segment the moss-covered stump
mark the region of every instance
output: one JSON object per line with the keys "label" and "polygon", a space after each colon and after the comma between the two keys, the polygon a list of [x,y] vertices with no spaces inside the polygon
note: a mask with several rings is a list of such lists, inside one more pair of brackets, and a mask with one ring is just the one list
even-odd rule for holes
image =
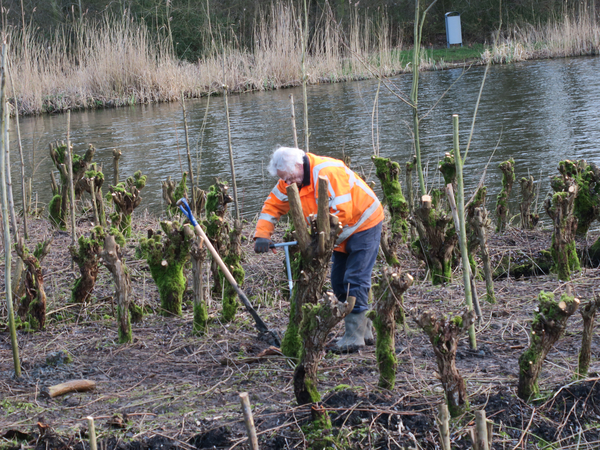
{"label": "moss-covered stump", "polygon": [[162,182],[162,195],[167,207],[167,214],[171,217],[181,212],[176,204],[179,199],[183,198],[187,198],[187,178],[188,172],[184,172],[180,182],[176,183],[168,176],[167,180]]}
{"label": "moss-covered stump", "polygon": [[526,401],[539,393],[538,378],[542,368],[543,362],[549,352],[565,331],[568,318],[575,313],[579,305],[579,300],[567,294],[562,294],[559,301],[555,300],[554,294],[542,291],[539,295],[539,306],[534,314],[533,322],[531,326],[530,345],[519,358],[519,371],[518,396]]}
{"label": "moss-covered stump", "polygon": [[[242,286],[245,278],[245,272],[241,264],[243,252],[241,246],[242,222],[236,220],[230,234],[229,248],[227,255],[224,259],[224,263],[228,268],[239,286]],[[223,295],[222,318],[223,322],[230,322],[234,320],[238,308],[237,291],[230,283],[226,283]]]}
{"label": "moss-covered stump", "polygon": [[115,286],[115,296],[117,307],[117,315],[118,337],[120,343],[129,343],[132,339],[132,333],[130,311],[131,307],[130,303],[131,301],[130,296],[131,284],[129,272],[122,260],[121,247],[117,240],[123,243],[123,237],[118,235],[106,234],[104,237],[104,247],[100,254],[103,264],[108,268],[112,275]]}
{"label": "moss-covered stump", "polygon": [[558,179],[571,178],[577,186],[578,190],[574,203],[574,215],[578,220],[577,234],[582,236],[586,235],[592,223],[600,217],[600,169],[593,163],[588,163],[584,160],[573,161],[565,160],[559,163],[558,169],[561,175]]}
{"label": "moss-covered stump", "polygon": [[376,347],[376,356],[380,375],[378,386],[384,389],[392,390],[395,385],[397,362],[395,351],[395,337],[396,325],[404,322],[403,294],[413,283],[413,277],[407,273],[401,274],[395,268],[385,268],[383,272],[383,278],[374,291],[375,302],[374,307],[368,314],[372,321],[377,334]]}
{"label": "moss-covered stump", "polygon": [[399,266],[399,260],[397,255],[399,247],[409,239],[409,225],[407,220],[410,212],[408,204],[404,197],[399,179],[400,169],[400,165],[386,158],[374,156],[372,157],[376,170],[376,174],[381,183],[384,199],[383,203],[387,206],[390,216],[390,221],[386,223],[384,231],[382,234],[381,242],[387,263],[391,266]]}
{"label": "moss-covered stump", "polygon": [[510,158],[510,159],[500,164],[499,167],[502,173],[502,188],[497,197],[496,211],[497,221],[496,232],[503,232],[507,226],[509,211],[509,199],[515,179],[514,166],[514,159]]}
{"label": "moss-covered stump", "polygon": [[456,192],[457,183],[456,178],[456,168],[455,161],[454,152],[452,149],[450,152],[446,152],[443,159],[440,162],[438,168],[442,174],[444,181],[444,185],[452,184],[454,192]]}
{"label": "moss-covered stump", "polygon": [[419,237],[411,246],[412,253],[426,263],[431,273],[432,284],[437,285],[451,281],[452,273],[452,254],[458,242],[458,238],[452,223],[452,217],[441,207],[440,195],[432,191],[432,196],[426,195],[422,196],[419,208],[415,210],[413,223],[417,230]]}
{"label": "moss-covered stump", "polygon": [[188,225],[182,225],[177,222],[163,221],[161,227],[163,234],[154,233],[150,229],[148,238],[141,238],[138,249],[138,255],[144,257],[149,265],[151,274],[158,288],[161,300],[162,313],[166,315],[182,315],[182,301],[186,286],[186,278],[184,274],[184,267],[190,255],[190,249],[195,236],[192,228]]}
{"label": "moss-covered stump", "polygon": [[450,414],[454,418],[463,413],[468,406],[465,381],[458,371],[456,365],[456,353],[460,335],[475,322],[475,312],[471,310],[450,318],[429,311],[419,312],[414,315],[414,319],[419,326],[428,336],[433,348],[437,363],[441,382],[443,387]]}
{"label": "moss-covered stump", "polygon": [[16,252],[23,262],[25,267],[24,282],[24,296],[20,299],[17,312],[22,322],[27,322],[31,330],[43,330],[45,326],[46,314],[46,296],[44,288],[44,279],[41,264],[42,260],[48,253],[50,249],[51,239],[38,244],[32,255],[24,245],[22,239],[16,246]]}
{"label": "moss-covered stump", "polygon": [[329,213],[328,194],[328,181],[324,178],[320,178],[318,182],[318,214],[309,218],[308,230],[302,210],[298,189],[295,184],[286,187],[290,205],[290,213],[295,229],[296,238],[300,255],[298,263],[299,274],[294,286],[292,298],[290,304],[290,320],[282,342],[282,351],[286,356],[297,358],[302,354],[302,343],[298,328],[303,316],[303,305],[316,303],[321,298],[323,286],[329,269],[329,264],[336,240],[342,229],[339,219]]}
{"label": "moss-covered stump", "polygon": [[539,221],[539,214],[535,213],[531,213],[531,207],[534,197],[534,180],[533,176],[521,178],[520,182],[522,197],[520,206],[521,222],[521,229],[530,230],[535,228]]}
{"label": "moss-covered stump", "polygon": [[[53,180],[53,198],[49,207],[51,213],[50,216],[54,224],[61,229],[66,229],[66,219],[68,215],[69,194],[68,185],[68,169],[66,166],[66,154],[67,146],[64,141],[49,144],[49,151],[54,164],[60,175],[60,185]],[[80,182],[95,154],[95,148],[90,144],[88,149],[83,157],[72,152],[72,161],[73,183],[75,195],[76,199],[80,198],[83,187]]]}
{"label": "moss-covered stump", "polygon": [[598,307],[600,303],[600,295],[589,301],[579,309],[583,320],[582,342],[578,360],[578,368],[576,376],[581,379],[587,377],[591,358],[591,348],[595,318]]}
{"label": "moss-covered stump", "polygon": [[355,301],[355,297],[349,297],[345,303],[339,302],[332,293],[328,293],[315,304],[309,303],[302,305],[302,321],[300,327],[300,334],[303,340],[303,348],[299,363],[294,371],[294,390],[297,402],[301,405],[319,402],[321,398],[317,388],[318,382],[317,376],[318,364],[324,354],[324,345],[331,330],[348,314],[352,311]]}
{"label": "moss-covered stump", "polygon": [[[207,194],[206,203],[206,219],[204,223],[207,236],[219,255],[224,259],[229,251],[229,225],[225,218],[227,211],[227,205],[234,200],[228,193],[228,187],[226,183],[217,179],[215,184],[210,186]],[[211,265],[211,271],[213,283],[211,291],[213,298],[221,298],[223,294],[224,281],[224,277],[216,261],[213,259]]]}
{"label": "moss-covered stump", "polygon": [[94,163],[90,165],[90,170],[86,171],[79,183],[83,191],[87,192],[91,196],[93,204],[96,224],[106,227],[106,222],[104,202],[104,198],[102,192],[102,188],[104,181],[104,174],[98,169],[96,164]]}
{"label": "moss-covered stump", "polygon": [[146,177],[141,171],[137,171],[132,177],[128,177],[126,181],[118,184],[109,188],[116,211],[111,217],[112,222],[127,238],[131,236],[131,218],[133,211],[140,205],[142,198],[139,192],[146,186]]}
{"label": "moss-covered stump", "polygon": [[208,307],[204,291],[204,266],[207,256],[207,249],[203,245],[202,239],[195,239],[192,243],[190,251],[192,266],[193,300],[193,332],[196,334],[204,334],[207,328],[208,322]]}
{"label": "moss-covered stump", "polygon": [[83,303],[87,302],[94,288],[98,274],[99,268],[99,255],[103,239],[98,236],[103,236],[102,231],[96,228],[91,232],[90,237],[80,236],[78,240],[78,247],[69,247],[70,253],[74,262],[78,265],[81,276],[76,280],[72,291],[71,300],[76,303]]}
{"label": "moss-covered stump", "polygon": [[578,225],[577,219],[574,215],[574,201],[578,194],[578,187],[573,178],[566,176],[561,177],[556,177],[551,180],[551,186],[555,192],[554,195],[547,197],[544,204],[547,213],[553,221],[553,230],[551,252],[554,263],[552,270],[557,274],[559,279],[565,281],[570,280],[571,273],[580,269],[580,262],[576,250],[575,237]]}

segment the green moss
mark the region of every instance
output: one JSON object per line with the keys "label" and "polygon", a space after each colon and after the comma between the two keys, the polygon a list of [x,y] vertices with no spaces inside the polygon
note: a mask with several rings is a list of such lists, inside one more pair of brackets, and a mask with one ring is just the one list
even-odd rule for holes
{"label": "green moss", "polygon": [[510,159],[500,164],[499,167],[502,172],[502,188],[497,197],[496,214],[497,212],[497,223],[496,232],[503,232],[507,224],[508,215],[509,211],[508,202],[514,181],[515,181],[514,166],[514,159],[510,157]]}
{"label": "green moss", "polygon": [[117,322],[119,325],[124,314],[127,319],[127,329],[123,331],[121,326],[118,327],[118,339],[119,343],[128,343],[132,341],[132,333],[131,322],[130,317],[127,311],[123,311],[122,305],[117,305]]}
{"label": "green moss", "polygon": [[456,167],[455,162],[454,151],[452,150],[446,153],[442,161],[440,161],[439,169],[443,176],[445,185],[451,184],[455,185],[456,181]]}
{"label": "green moss", "polygon": [[379,317],[372,315],[373,325],[377,333],[376,348],[376,357],[380,375],[378,385],[384,389],[393,390],[395,385],[397,365],[398,362],[395,353],[395,347],[394,330],[390,330],[384,325]]}
{"label": "green moss", "polygon": [[66,225],[65,218],[62,213],[61,204],[62,200],[62,196],[57,194],[58,195],[54,195],[49,204],[49,218],[51,222],[58,228],[62,230],[66,230]]}
{"label": "green moss", "polygon": [[193,312],[194,310],[193,329],[194,334],[198,335],[202,335],[206,333],[208,322],[208,310],[206,305],[203,301],[201,303],[194,305]]}
{"label": "green moss", "polygon": [[452,323],[458,328],[462,328],[463,322],[463,317],[458,315],[452,318]]}
{"label": "green moss", "polygon": [[[225,291],[223,296],[222,319],[225,322],[231,322],[235,317],[238,307],[237,292],[231,284],[227,282],[225,286]],[[224,261],[238,285],[242,284],[245,278],[245,272],[241,265],[240,259],[230,253],[225,259]]]}

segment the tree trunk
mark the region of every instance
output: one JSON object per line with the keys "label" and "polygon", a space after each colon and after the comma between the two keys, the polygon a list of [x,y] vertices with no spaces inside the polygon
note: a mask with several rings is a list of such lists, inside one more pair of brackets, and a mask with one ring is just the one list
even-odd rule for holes
{"label": "tree trunk", "polygon": [[390,390],[394,388],[396,376],[397,362],[395,351],[395,333],[397,323],[404,317],[403,300],[403,293],[412,285],[413,277],[407,273],[400,275],[399,270],[392,268],[384,268],[383,277],[375,294],[374,311],[370,312],[369,316],[372,320],[377,333],[376,348],[376,356],[380,374],[378,386]]}
{"label": "tree trunk", "polygon": [[208,308],[204,296],[204,265],[207,255],[207,250],[202,244],[202,239],[197,239],[193,241],[190,252],[192,260],[193,299],[194,310],[193,329],[194,333],[199,334],[204,334],[206,330],[208,321]]}
{"label": "tree trunk", "polygon": [[113,166],[114,172],[113,185],[115,185],[116,186],[119,182],[119,161],[122,154],[122,152],[116,148],[112,150],[113,160]]}
{"label": "tree trunk", "polygon": [[451,318],[437,315],[429,311],[417,314],[414,318],[417,323],[427,334],[433,347],[437,362],[440,378],[444,389],[449,410],[452,417],[456,417],[463,413],[467,405],[467,398],[465,382],[456,367],[456,353],[460,335],[475,322],[475,311],[465,311],[462,315]]}
{"label": "tree trunk", "polygon": [[116,210],[115,214],[111,215],[111,219],[114,227],[116,223],[119,229],[127,238],[131,236],[131,218],[133,211],[140,205],[142,198],[139,192],[146,186],[146,176],[142,175],[141,171],[136,171],[133,176],[127,178],[126,183],[120,183],[116,186],[111,186],[109,188]]}
{"label": "tree trunk", "polygon": [[553,293],[546,293],[542,291],[539,295],[540,304],[532,322],[530,346],[519,358],[519,371],[518,396],[526,402],[533,396],[539,393],[539,389],[537,381],[542,368],[543,362],[549,352],[565,331],[568,318],[576,311],[579,305],[579,300],[567,294],[561,296],[560,301],[556,301]]}
{"label": "tree trunk", "polygon": [[500,164],[499,167],[502,172],[502,189],[497,198],[496,212],[497,216],[497,223],[496,232],[503,232],[507,226],[509,210],[508,202],[515,179],[514,168],[514,161],[512,158]]}
{"label": "tree trunk", "polygon": [[484,271],[484,275],[486,284],[486,298],[489,303],[496,303],[494,288],[493,275],[487,243],[487,230],[491,222],[487,216],[487,211],[484,206],[479,208],[475,208],[473,225],[474,225],[476,231],[479,244]]}
{"label": "tree trunk", "polygon": [[591,347],[594,325],[594,321],[599,302],[600,302],[600,297],[596,297],[596,299],[591,300],[583,306],[580,310],[583,320],[583,325],[582,342],[578,360],[578,366],[577,377],[581,379],[587,377],[591,358]]}
{"label": "tree trunk", "polygon": [[452,273],[452,254],[458,241],[456,233],[448,229],[448,225],[452,222],[452,217],[438,207],[439,200],[433,200],[428,194],[421,197],[421,203],[419,208],[415,210],[415,219],[414,223],[419,234],[419,238],[412,246],[413,253],[419,258],[426,262],[431,272],[432,282],[435,285],[442,284],[450,281]]}
{"label": "tree trunk", "polygon": [[73,247],[69,247],[70,252],[74,262],[78,265],[80,271],[81,277],[77,279],[72,290],[72,301],[76,303],[83,303],[87,302],[94,288],[99,269],[99,256],[101,245],[100,241],[96,237],[93,232],[90,237],[81,236],[78,241],[78,248]]}
{"label": "tree trunk", "polygon": [[557,274],[559,279],[565,281],[569,281],[572,272],[580,269],[580,262],[576,251],[575,238],[578,223],[576,218],[573,214],[574,208],[574,201],[578,192],[578,186],[572,178],[566,177],[564,178],[556,177],[551,183],[555,193],[552,197],[548,197],[545,202],[545,208],[548,214],[553,221],[554,228],[551,251],[554,264],[553,269]]}
{"label": "tree trunk", "polygon": [[39,330],[45,329],[46,311],[46,296],[44,288],[44,281],[41,262],[50,250],[51,239],[44,242],[37,247],[35,253],[31,255],[24,246],[22,238],[15,248],[18,255],[22,260],[25,266],[24,283],[25,281],[25,294],[19,305],[18,312],[19,317],[24,321],[29,322],[30,329]]}
{"label": "tree trunk", "polygon": [[[235,220],[233,228],[230,233],[229,238],[229,250],[224,262],[229,268],[232,275],[240,287],[244,283],[245,272],[241,265],[242,253],[241,242],[242,224],[240,220]],[[237,311],[238,303],[236,290],[229,282],[225,286],[225,291],[223,297],[222,316],[223,322],[230,322],[234,320]]]}
{"label": "tree trunk", "polygon": [[522,201],[520,206],[521,220],[521,228],[527,230],[534,229],[539,220],[539,214],[536,213],[532,214],[530,208],[534,198],[534,180],[533,176],[521,178],[520,183],[522,194]]}
{"label": "tree trunk", "polygon": [[131,342],[132,338],[131,322],[129,313],[130,293],[131,285],[129,273],[126,271],[125,264],[121,261],[120,247],[116,242],[114,236],[106,234],[104,241],[104,249],[101,254],[104,264],[112,274],[116,290],[115,295],[117,306],[117,319],[119,342],[124,343]]}

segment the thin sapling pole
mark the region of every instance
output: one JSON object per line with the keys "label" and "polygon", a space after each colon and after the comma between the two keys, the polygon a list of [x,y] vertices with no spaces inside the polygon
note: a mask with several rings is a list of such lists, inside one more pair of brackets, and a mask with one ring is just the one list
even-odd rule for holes
{"label": "thin sapling pole", "polygon": [[[191,157],[189,137],[187,118],[185,103],[185,98],[183,92],[181,94],[181,100],[183,115],[184,125],[186,144],[187,157],[188,163],[188,168],[190,179],[191,187],[192,209],[194,213],[199,213],[195,209],[196,205],[194,176]],[[228,122],[229,125],[229,119]]]}
{"label": "thin sapling pole", "polygon": [[305,141],[304,143],[305,147],[304,149],[306,153],[310,153],[309,146],[309,139],[308,114],[307,85],[308,78],[306,68],[306,60],[308,36],[308,15],[307,0],[303,0],[304,10],[304,20],[305,18],[304,28],[300,27],[302,46],[301,69],[304,107],[304,129]]}
{"label": "thin sapling pole", "polygon": [[6,183],[8,204],[15,242],[19,242],[19,236],[17,220],[14,205],[14,200],[12,188],[10,157],[9,121],[10,117],[10,109],[7,103],[5,104],[4,113],[6,117],[5,124],[3,130],[5,137],[4,155],[6,162]]}
{"label": "thin sapling pole", "polygon": [[294,145],[295,148],[298,148],[298,141],[296,124],[295,111],[294,102],[294,98],[293,94],[290,94],[289,99],[290,97],[291,111],[291,120],[293,133]]}
{"label": "thin sapling pole", "polygon": [[94,418],[90,416],[86,418],[88,422],[88,430],[90,445],[90,450],[97,450],[97,446],[96,435],[95,429]]}
{"label": "thin sapling pole", "polygon": [[251,408],[248,393],[244,392],[239,394],[240,399],[244,418],[244,421],[248,435],[248,439],[251,450],[259,450],[258,441]]}
{"label": "thin sapling pole", "polygon": [[70,109],[67,112],[67,145],[65,154],[66,158],[66,163],[68,171],[68,181],[70,202],[71,222],[71,245],[75,246],[76,237],[75,236],[75,195],[73,181],[73,168],[71,147],[70,134]]}
{"label": "thin sapling pole", "polygon": [[20,131],[18,98],[16,95],[14,85],[12,78],[12,74],[7,65],[7,72],[10,78],[13,95],[15,102],[15,119],[17,135],[17,140],[20,158],[21,170],[21,192],[22,196],[23,218],[23,225],[24,239],[28,240],[28,226],[27,211],[28,213],[26,194],[26,187],[25,168],[21,136]]}
{"label": "thin sapling pole", "polygon": [[451,450],[450,429],[449,424],[450,416],[448,407],[447,403],[444,402],[439,405],[439,413],[437,419],[440,435],[440,443],[442,450]]}
{"label": "thin sapling pole", "polygon": [[122,154],[122,152],[115,148],[112,151],[113,159],[114,177],[114,181],[113,185],[116,186],[119,182],[119,161]]}
{"label": "thin sapling pole", "polygon": [[[453,144],[456,168],[456,175],[458,195],[458,213],[460,230],[459,231],[459,245],[461,252],[463,271],[463,277],[465,296],[465,302],[469,310],[473,310],[473,306],[470,275],[470,267],[468,253],[465,220],[464,188],[463,177],[463,160],[460,153],[459,140],[459,115],[452,115],[453,121]],[[468,329],[471,348],[475,350],[477,346],[474,324],[472,323]]]}
{"label": "thin sapling pole", "polygon": [[229,114],[228,101],[227,86],[224,85],[223,88],[224,92],[226,112],[227,128],[228,135],[229,153],[231,173],[232,178],[233,194],[235,206],[236,214],[236,218],[238,222],[241,221],[239,204],[238,200],[235,170],[232,145],[231,134],[230,119]]}
{"label": "thin sapling pole", "polygon": [[[5,261],[5,296],[7,304],[7,311],[11,343],[15,373],[15,377],[19,378],[21,374],[18,345],[11,292],[11,250],[12,245],[11,241],[9,219],[6,176],[7,167],[5,158],[0,157],[1,198],[2,208],[2,214]],[[7,45],[4,41],[2,48],[2,67],[0,87],[0,102],[2,110],[1,123],[1,128],[0,128],[2,151],[7,144],[4,131],[8,121],[6,111],[7,107],[6,102],[5,83],[6,85],[6,59]]]}

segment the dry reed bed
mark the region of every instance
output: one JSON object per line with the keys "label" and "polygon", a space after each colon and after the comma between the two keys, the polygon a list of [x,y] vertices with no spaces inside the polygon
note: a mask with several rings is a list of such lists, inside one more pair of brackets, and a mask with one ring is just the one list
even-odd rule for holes
{"label": "dry reed bed", "polygon": [[[107,271],[102,269],[92,303],[83,307],[69,304],[70,289],[77,274],[71,270],[67,248],[71,238],[65,233],[54,233],[55,242],[44,265],[49,307],[47,330],[37,333],[18,333],[24,376],[19,380],[11,379],[12,363],[8,333],[0,333],[0,430],[37,431],[37,422],[48,425],[72,445],[85,441],[85,416],[96,416],[100,440],[111,437],[111,442],[168,439],[187,449],[209,437],[227,448],[240,448],[245,436],[237,395],[244,390],[250,392],[262,448],[302,448],[303,434],[300,427],[311,415],[306,407],[295,406],[292,382],[293,365],[282,356],[257,357],[269,344],[257,338],[250,316],[243,311],[232,325],[219,323],[219,301],[213,302],[211,309],[212,324],[206,337],[192,335],[192,310],[188,303],[183,316],[166,318],[156,314],[161,301],[144,262],[133,258],[137,237],[129,242],[124,252],[132,274],[133,299],[152,311],[142,323],[134,326],[132,344],[119,346],[111,300],[113,286]],[[598,426],[590,410],[599,395],[593,380],[577,385],[585,397],[561,413],[562,403],[557,403],[573,386],[561,390],[558,397],[530,406],[515,397],[518,372],[518,358],[528,342],[528,326],[539,290],[559,291],[565,288],[550,275],[523,280],[506,279],[496,281],[498,305],[482,304],[484,320],[478,328],[479,351],[469,351],[466,337],[461,341],[457,364],[466,381],[472,408],[485,407],[496,426],[496,448],[514,448],[527,427],[526,439],[531,445],[539,438],[549,439],[557,429],[564,445],[580,442],[580,448],[595,448],[589,443],[598,438]],[[370,347],[357,354],[343,356],[329,355],[321,363],[319,388],[341,434],[354,442],[355,448],[419,444],[424,448],[434,448],[438,439],[433,417],[444,392],[435,374],[435,356],[426,338],[410,320],[397,339],[399,366],[396,389],[392,392],[378,390],[374,347]],[[282,255],[254,255],[250,240],[245,242],[246,288],[264,321],[282,332],[286,327],[289,304],[281,292],[286,283]],[[570,383],[576,366],[582,323],[578,314],[571,319],[567,334],[550,354],[540,381],[543,390],[555,390]],[[406,293],[405,304],[408,308],[430,308],[448,313],[461,311],[464,299],[459,280],[439,288],[417,278],[416,284]],[[525,233],[512,229],[502,236],[494,236],[492,252],[498,259],[503,252],[549,247],[550,233]],[[97,390],[50,399],[42,397],[43,387],[78,378],[96,379]],[[570,282],[576,295],[583,300],[592,296],[600,280],[599,269],[587,269]],[[452,424],[454,448],[468,448],[469,416]],[[157,218],[141,214],[134,222],[134,236],[143,236],[148,228],[157,229]],[[46,364],[46,356],[61,349],[73,355],[74,363],[55,367]],[[31,247],[49,233],[45,220],[33,221]],[[416,276],[425,272],[409,254],[403,255],[403,267]],[[88,218],[78,222],[80,233],[90,228]],[[246,224],[244,235],[250,237],[254,224]],[[598,371],[600,365],[594,360],[590,372]],[[594,340],[593,354],[598,354],[598,340]],[[484,282],[478,282],[479,292],[485,292]],[[6,323],[6,310],[1,311],[2,322]],[[574,428],[579,420],[586,428]],[[341,324],[334,332],[342,333]]]}
{"label": "dry reed bed", "polygon": [[[121,106],[139,103],[175,101],[183,93],[190,98],[222,92],[223,84],[232,92],[243,92],[274,89],[301,84],[301,36],[297,24],[299,13],[289,3],[274,3],[272,9],[256,19],[254,40],[251,51],[241,50],[222,36],[210,36],[215,42],[212,55],[194,64],[176,59],[167,38],[154,38],[145,25],[124,17],[120,19],[108,18],[97,24],[84,23],[73,30],[57,29],[52,40],[48,41],[33,30],[8,30],[9,57],[14,85],[13,105],[16,96],[20,114],[37,114],[71,109]],[[348,33],[344,35],[334,20],[325,16],[318,20],[310,46],[307,61],[308,83],[313,84],[386,76],[411,71],[410,64],[401,64],[398,54],[408,46],[401,44],[393,48],[391,36],[395,33],[385,15],[376,20],[355,13],[351,19]],[[580,14],[577,18],[566,17],[558,21],[522,29],[511,29],[497,46],[493,46],[482,55],[480,62],[502,63],[535,58],[598,54],[600,47],[600,26],[587,14]],[[424,70],[449,68],[444,61],[431,61],[424,55],[420,65]]]}

